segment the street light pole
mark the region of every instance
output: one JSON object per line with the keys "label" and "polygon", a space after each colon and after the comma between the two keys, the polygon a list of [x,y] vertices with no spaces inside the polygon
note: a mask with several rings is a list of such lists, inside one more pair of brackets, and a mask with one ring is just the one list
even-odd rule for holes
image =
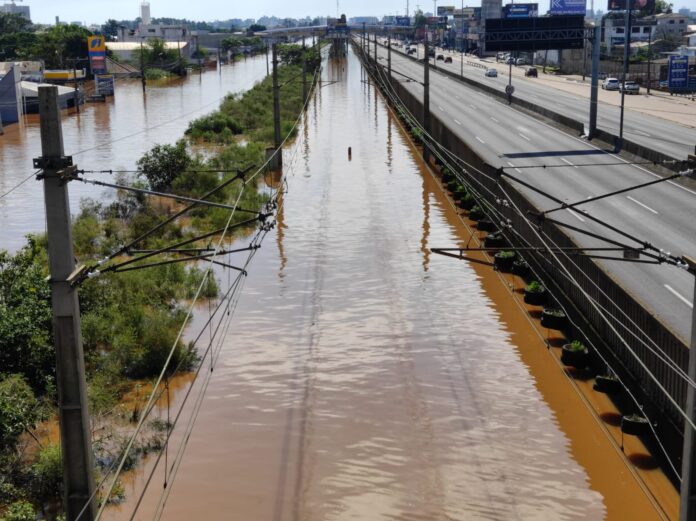
{"label": "street light pole", "polygon": [[[695,433],[690,423],[685,421],[684,432],[684,440],[682,462],[680,513],[679,520],[684,521],[696,521],[696,476],[694,472],[696,468],[696,452],[694,444]],[[692,313],[692,321],[691,344],[689,351],[688,376],[692,381],[696,379],[696,308]],[[688,385],[685,411],[692,423],[696,421],[696,391],[692,385]],[[684,257],[690,273],[696,276],[696,258]],[[696,286],[695,284],[694,301],[696,303]]]}
{"label": "street light pole", "polygon": [[424,60],[424,78],[423,85],[424,89],[423,106],[423,124],[425,133],[427,136],[423,136],[423,157],[427,164],[430,156],[426,138],[430,134],[430,107],[429,76],[430,69],[429,58],[429,46],[428,37],[429,35],[428,26],[426,25],[424,44],[425,55]]}

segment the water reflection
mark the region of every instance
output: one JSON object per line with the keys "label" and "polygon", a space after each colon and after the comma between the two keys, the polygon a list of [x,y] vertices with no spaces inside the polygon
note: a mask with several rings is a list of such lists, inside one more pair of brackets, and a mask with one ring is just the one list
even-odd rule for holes
{"label": "water reflection", "polygon": [[[471,266],[441,257],[423,257],[429,247],[466,241],[466,231],[447,218],[448,209],[434,182],[423,173],[400,132],[389,133],[391,115],[382,100],[361,81],[359,62],[351,55],[345,62],[344,80],[319,90],[310,110],[311,127],[303,129],[299,166],[313,171],[313,176],[289,175],[274,248],[269,240],[258,253],[228,339],[163,519],[245,519],[281,521],[406,519],[411,520],[602,520],[605,512],[601,496],[588,488],[586,472],[569,456],[568,443],[500,323]],[[160,490],[155,486],[136,519],[149,519]],[[392,174],[384,159],[390,142],[393,149]],[[126,519],[130,498],[114,519]],[[352,162],[344,151],[353,146]],[[323,79],[334,76],[329,66]]]}
{"label": "water reflection", "polygon": [[[80,168],[91,170],[133,170],[139,157],[156,143],[172,143],[181,138],[190,120],[217,108],[225,95],[245,90],[266,76],[265,56],[261,56],[224,67],[219,73],[212,71],[163,86],[150,86],[143,97],[140,80],[117,80],[115,97],[104,104],[87,104],[79,114],[65,114],[63,118],[63,131],[66,155],[72,155]],[[38,115],[28,115],[22,123],[6,126],[4,135],[0,137],[0,195],[13,187],[32,172],[32,159],[41,155]],[[29,181],[10,195],[0,200],[0,218],[3,223],[3,231],[0,237],[0,249],[15,250],[24,244],[24,235],[44,229],[43,195],[40,183]],[[110,193],[103,189],[83,184],[71,183],[70,196],[72,212],[78,212],[80,199],[84,197],[111,197]]]}

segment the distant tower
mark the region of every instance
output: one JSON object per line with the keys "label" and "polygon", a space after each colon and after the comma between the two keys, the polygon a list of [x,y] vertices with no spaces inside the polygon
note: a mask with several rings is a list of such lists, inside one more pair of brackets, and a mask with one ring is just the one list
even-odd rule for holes
{"label": "distant tower", "polygon": [[150,8],[150,3],[146,1],[142,1],[140,8],[141,22],[144,25],[148,25],[151,23]]}

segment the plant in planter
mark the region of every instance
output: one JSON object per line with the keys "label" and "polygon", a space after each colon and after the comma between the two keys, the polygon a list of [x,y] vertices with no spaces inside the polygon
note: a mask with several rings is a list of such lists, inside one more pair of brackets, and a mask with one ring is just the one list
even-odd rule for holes
{"label": "plant in planter", "polygon": [[484,239],[484,243],[485,247],[496,248],[504,247],[506,245],[506,241],[502,234],[498,231],[493,231],[495,232],[488,233]]}
{"label": "plant in planter", "polygon": [[620,391],[622,387],[621,383],[617,377],[612,375],[597,375],[595,378],[595,382],[593,386],[594,390],[608,394],[614,394]]}
{"label": "plant in planter", "polygon": [[492,231],[496,229],[496,227],[494,223],[489,219],[485,217],[481,219],[480,219],[477,224],[477,228],[482,231]]}
{"label": "plant in planter", "polygon": [[454,180],[455,180],[455,175],[447,168],[443,168],[442,171],[442,176],[443,182],[448,183]]}
{"label": "plant in planter", "polygon": [[467,195],[467,193],[466,189],[463,185],[459,184],[454,191],[453,195],[456,200],[460,200]]}
{"label": "plant in planter", "polygon": [[567,322],[567,317],[563,310],[555,308],[544,308],[542,312],[541,321],[541,325],[546,328],[559,330],[566,326]]}
{"label": "plant in planter", "polygon": [[478,221],[484,217],[484,215],[483,211],[481,207],[477,205],[475,205],[470,209],[469,214],[469,218],[474,221]]}
{"label": "plant in planter", "polygon": [[525,277],[530,273],[530,268],[528,264],[525,260],[519,257],[514,260],[512,268],[512,272],[517,275],[521,277]]}
{"label": "plant in planter", "polygon": [[547,295],[546,288],[537,281],[533,281],[525,287],[524,294],[524,302],[528,304],[536,305],[540,305],[544,304]]}
{"label": "plant in planter", "polygon": [[584,369],[587,365],[589,361],[589,351],[585,345],[580,340],[575,340],[568,344],[562,345],[561,361],[565,364],[580,369]]}
{"label": "plant in planter", "polygon": [[494,256],[494,266],[500,271],[508,272],[512,269],[512,265],[517,255],[515,251],[504,250],[502,251],[498,251]]}
{"label": "plant in planter", "polygon": [[452,180],[447,183],[448,190],[453,193],[461,186],[457,180]]}
{"label": "plant in planter", "polygon": [[467,192],[459,199],[459,207],[465,210],[470,210],[476,205],[476,201],[471,194]]}

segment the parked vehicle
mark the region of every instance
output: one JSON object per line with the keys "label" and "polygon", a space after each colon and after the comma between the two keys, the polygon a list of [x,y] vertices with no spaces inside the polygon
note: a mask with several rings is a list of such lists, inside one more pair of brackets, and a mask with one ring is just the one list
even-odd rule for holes
{"label": "parked vehicle", "polygon": [[447,63],[451,63],[453,62],[452,57],[448,56],[446,58],[445,56],[444,62]]}
{"label": "parked vehicle", "polygon": [[538,71],[536,67],[530,67],[525,70],[525,76],[528,77],[538,77]]}
{"label": "parked vehicle", "polygon": [[620,86],[620,81],[616,78],[606,78],[604,82],[602,84],[602,89],[607,90],[619,90]]}
{"label": "parked vehicle", "polygon": [[528,62],[527,61],[525,58],[517,58],[515,64],[519,66],[522,65],[527,65]]}
{"label": "parked vehicle", "polygon": [[416,54],[417,50],[414,48],[409,48],[408,52],[407,50],[408,55],[411,55]]}
{"label": "parked vehicle", "polygon": [[634,81],[625,81],[624,84],[620,84],[619,89],[620,91],[624,91],[624,89],[627,94],[639,94],[640,90],[640,88],[638,84]]}
{"label": "parked vehicle", "polygon": [[440,61],[444,61],[444,55],[442,54],[438,54],[436,60]]}
{"label": "parked vehicle", "polygon": [[487,77],[497,77],[498,75],[497,69],[493,68],[490,68],[486,70],[485,75]]}

